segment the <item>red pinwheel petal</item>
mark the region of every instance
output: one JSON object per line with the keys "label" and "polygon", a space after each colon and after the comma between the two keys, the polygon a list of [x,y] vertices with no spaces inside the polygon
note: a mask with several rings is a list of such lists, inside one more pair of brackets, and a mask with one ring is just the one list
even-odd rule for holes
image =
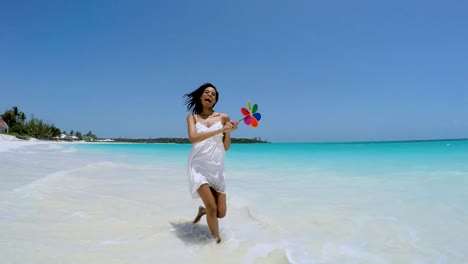
{"label": "red pinwheel petal", "polygon": [[253,119],[249,114],[248,117],[247,115],[244,119],[244,122],[246,125],[250,125]]}
{"label": "red pinwheel petal", "polygon": [[261,114],[260,113],[257,113],[253,114],[253,116],[256,120],[257,118],[257,121],[260,121],[261,119]]}
{"label": "red pinwheel petal", "polygon": [[258,120],[254,118],[250,118],[252,119],[251,125],[253,128],[257,128],[258,126]]}
{"label": "red pinwheel petal", "polygon": [[245,107],[242,107],[241,110],[242,114],[246,116],[251,114],[250,113]]}

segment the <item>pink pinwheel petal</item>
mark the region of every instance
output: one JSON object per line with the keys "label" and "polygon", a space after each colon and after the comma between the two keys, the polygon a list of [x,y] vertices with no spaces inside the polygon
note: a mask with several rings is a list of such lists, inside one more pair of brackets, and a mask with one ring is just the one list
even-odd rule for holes
{"label": "pink pinwheel petal", "polygon": [[250,125],[252,121],[252,117],[249,115],[250,116],[246,116],[244,119],[244,123],[247,125]]}

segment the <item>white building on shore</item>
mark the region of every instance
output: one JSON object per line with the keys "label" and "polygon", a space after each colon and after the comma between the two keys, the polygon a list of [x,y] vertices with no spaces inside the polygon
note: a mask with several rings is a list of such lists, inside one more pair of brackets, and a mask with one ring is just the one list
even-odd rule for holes
{"label": "white building on shore", "polygon": [[7,123],[3,120],[0,117],[0,133],[8,133],[9,131],[9,127]]}

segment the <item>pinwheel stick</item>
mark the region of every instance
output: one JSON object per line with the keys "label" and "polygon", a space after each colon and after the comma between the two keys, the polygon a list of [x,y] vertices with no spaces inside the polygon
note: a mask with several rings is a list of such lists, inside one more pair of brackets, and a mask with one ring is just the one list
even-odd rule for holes
{"label": "pinwheel stick", "polygon": [[239,122],[245,119],[247,116],[245,116],[239,120],[237,121]]}

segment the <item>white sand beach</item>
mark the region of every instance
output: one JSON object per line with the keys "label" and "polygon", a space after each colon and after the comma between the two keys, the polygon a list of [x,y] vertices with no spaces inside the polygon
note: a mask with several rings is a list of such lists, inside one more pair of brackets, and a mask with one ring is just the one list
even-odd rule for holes
{"label": "white sand beach", "polygon": [[[4,134],[0,134],[0,152],[6,152],[6,151],[21,147],[36,145],[41,144],[71,144],[88,143],[84,141],[72,141],[74,142],[60,140],[58,141],[40,140],[35,138],[31,138],[27,140],[17,138],[17,137],[9,135]],[[96,142],[94,143],[98,144],[101,142]]]}
{"label": "white sand beach", "polygon": [[50,143],[50,142],[38,140],[39,139],[32,138],[28,140],[25,140],[19,139],[14,136],[4,134],[0,134],[0,152],[4,152],[12,149],[29,145],[34,144],[39,144]]}

